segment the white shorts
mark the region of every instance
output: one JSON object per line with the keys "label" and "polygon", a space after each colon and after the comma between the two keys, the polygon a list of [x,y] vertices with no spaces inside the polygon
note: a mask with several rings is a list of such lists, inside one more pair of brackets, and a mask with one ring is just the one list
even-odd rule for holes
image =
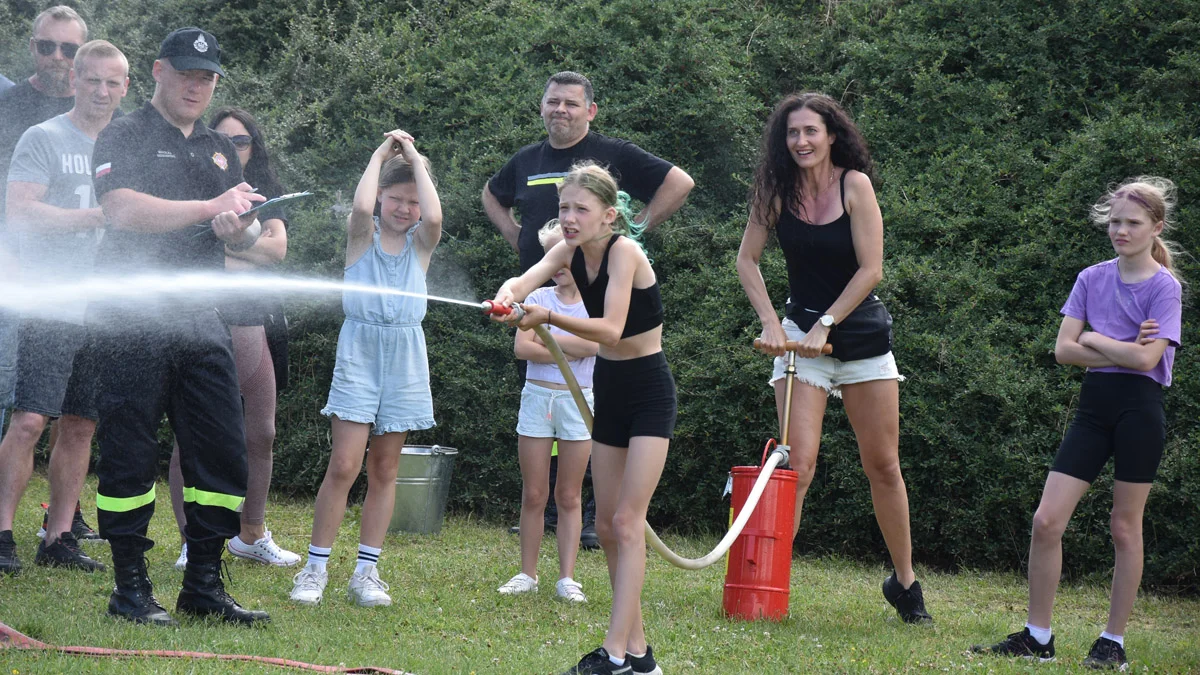
{"label": "white shorts", "polygon": [[[836,397],[841,397],[841,386],[877,380],[905,380],[904,376],[899,373],[893,354],[889,352],[883,355],[854,361],[844,362],[827,355],[822,355],[815,358],[796,358],[796,380],[824,390]],[[786,318],[781,322],[789,341],[801,341],[806,334],[790,319]],[[786,357],[775,357],[772,378],[768,381],[771,385],[784,378],[787,361]]]}
{"label": "white shorts", "polygon": [[[565,441],[591,440],[590,432],[570,391],[552,389],[526,382],[521,394],[521,402],[517,430],[518,435],[534,438],[553,438]],[[583,388],[583,394],[588,404],[589,410],[594,410],[594,400],[591,388]]]}

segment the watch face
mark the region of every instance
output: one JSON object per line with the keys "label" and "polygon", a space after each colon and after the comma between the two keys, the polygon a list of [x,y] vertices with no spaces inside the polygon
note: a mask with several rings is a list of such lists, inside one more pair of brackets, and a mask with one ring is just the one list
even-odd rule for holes
{"label": "watch face", "polygon": [[834,318],[830,315],[827,314],[820,317],[820,323],[824,326],[828,328],[833,326],[834,322]]}

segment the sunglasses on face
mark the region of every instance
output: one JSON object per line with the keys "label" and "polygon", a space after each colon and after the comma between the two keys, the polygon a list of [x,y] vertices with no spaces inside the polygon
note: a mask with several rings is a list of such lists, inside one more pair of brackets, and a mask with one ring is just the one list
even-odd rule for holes
{"label": "sunglasses on face", "polygon": [[235,135],[233,136],[226,136],[234,145],[236,149],[243,150],[249,148],[252,143],[252,137],[248,135]]}
{"label": "sunglasses on face", "polygon": [[66,42],[61,43],[46,39],[35,39],[34,41],[37,52],[43,56],[50,56],[54,54],[56,50],[60,50],[64,58],[73,60],[80,47],[80,45],[74,43]]}

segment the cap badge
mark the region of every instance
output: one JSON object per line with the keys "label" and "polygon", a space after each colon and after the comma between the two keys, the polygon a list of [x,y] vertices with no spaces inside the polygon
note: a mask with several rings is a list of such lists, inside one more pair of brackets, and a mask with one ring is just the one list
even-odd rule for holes
{"label": "cap badge", "polygon": [[228,162],[225,156],[220,152],[215,152],[212,157],[212,161],[220,168],[224,171],[228,169]]}
{"label": "cap badge", "polygon": [[192,46],[200,53],[204,53],[208,51],[208,45],[205,39],[203,33],[197,37]]}

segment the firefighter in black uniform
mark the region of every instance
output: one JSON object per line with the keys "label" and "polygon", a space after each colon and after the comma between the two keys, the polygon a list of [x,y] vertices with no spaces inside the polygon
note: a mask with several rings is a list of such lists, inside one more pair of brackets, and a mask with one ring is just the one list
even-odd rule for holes
{"label": "firefighter in black uniform", "polygon": [[[99,454],[97,507],[100,532],[111,543],[116,582],[108,607],[109,614],[141,623],[172,625],[176,622],[154,598],[143,553],[154,545],[145,534],[153,512],[159,453],[157,433],[164,412],[181,447],[189,559],[175,611],[247,624],[270,620],[266,613],[243,609],[226,593],[219,574],[220,558],[227,539],[239,533],[239,514],[246,490],[247,466],[242,412],[229,332],[216,308],[216,298],[195,295],[135,304],[93,302],[87,311],[99,353],[97,404]],[[96,256],[96,274],[105,275],[221,271],[226,249],[243,250],[254,244],[258,227],[252,214],[238,217],[263,198],[242,180],[242,169],[231,141],[200,123],[222,71],[217,40],[199,28],[182,28],[165,38],[153,67],[156,88],[149,104],[109,125],[98,138],[93,155],[94,187],[110,226]]]}

